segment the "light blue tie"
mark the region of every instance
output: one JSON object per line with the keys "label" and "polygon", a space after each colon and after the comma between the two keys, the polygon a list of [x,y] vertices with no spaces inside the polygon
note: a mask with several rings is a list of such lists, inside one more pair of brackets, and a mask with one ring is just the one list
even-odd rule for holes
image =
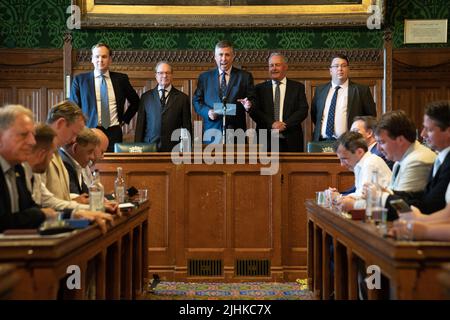
{"label": "light blue tie", "polygon": [[433,169],[433,176],[434,178],[436,174],[439,169],[439,168],[441,164],[440,160],[438,159],[440,158],[436,158]]}
{"label": "light blue tie", "polygon": [[109,128],[110,124],[110,112],[109,107],[108,90],[106,81],[104,75],[101,75],[102,80],[101,83],[100,91],[101,99],[101,121],[102,127],[106,129]]}

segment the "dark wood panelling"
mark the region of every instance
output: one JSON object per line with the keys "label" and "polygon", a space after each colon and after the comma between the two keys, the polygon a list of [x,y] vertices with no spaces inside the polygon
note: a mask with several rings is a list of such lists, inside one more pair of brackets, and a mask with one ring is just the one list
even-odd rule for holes
{"label": "dark wood panelling", "polygon": [[189,259],[218,259],[224,262],[224,275],[212,279],[223,281],[234,281],[245,278],[235,276],[235,259],[261,259],[270,261],[270,275],[266,277],[246,277],[245,279],[272,281],[294,280],[306,276],[306,215],[304,200],[315,198],[315,192],[333,186],[347,188],[354,183],[350,173],[342,167],[334,154],[309,155],[305,154],[280,156],[279,171],[272,175],[261,175],[261,164],[249,164],[248,156],[244,164],[194,164],[174,165],[169,154],[147,154],[141,155],[119,154],[107,154],[105,159],[96,166],[101,170],[106,190],[112,190],[116,167],[122,166],[128,184],[140,188],[146,186],[150,191],[149,195],[151,204],[149,236],[149,251],[150,273],[158,273],[166,279],[187,280],[198,280],[187,275],[187,264]]}
{"label": "dark wood panelling", "polygon": [[432,101],[450,99],[450,48],[443,48],[441,49],[396,49],[393,53],[393,105],[393,109],[400,109],[406,111],[412,118],[419,130],[422,126],[424,112],[426,105]]}

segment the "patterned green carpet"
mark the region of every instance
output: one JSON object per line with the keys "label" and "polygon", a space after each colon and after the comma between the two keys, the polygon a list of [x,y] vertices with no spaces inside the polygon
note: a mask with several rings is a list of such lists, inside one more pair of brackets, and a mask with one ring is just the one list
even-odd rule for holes
{"label": "patterned green carpet", "polygon": [[213,283],[205,282],[201,283],[179,282],[167,282],[163,281],[156,286],[153,290],[149,289],[146,299],[153,300],[312,300],[313,296],[312,292],[308,290],[306,280],[298,279],[297,282],[280,283],[266,282],[223,283]]}

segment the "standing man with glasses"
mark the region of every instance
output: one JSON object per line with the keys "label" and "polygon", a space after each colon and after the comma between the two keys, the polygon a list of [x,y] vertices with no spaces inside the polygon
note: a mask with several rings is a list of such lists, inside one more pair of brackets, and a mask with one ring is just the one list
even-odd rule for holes
{"label": "standing man with glasses", "polygon": [[312,120],[315,126],[314,128],[313,141],[334,140],[342,134],[349,130],[355,116],[372,116],[376,117],[376,107],[372,95],[368,86],[355,83],[349,80],[349,63],[348,58],[344,55],[338,54],[333,57],[330,68],[331,82],[323,85],[316,88],[312,103],[311,114]]}
{"label": "standing man with glasses", "polygon": [[[104,43],[98,43],[92,47],[92,63],[95,71],[76,75],[73,81],[70,95],[70,99],[80,107],[87,118],[86,125],[90,128],[98,128],[105,132],[109,139],[108,152],[114,151],[114,143],[123,141],[123,136],[122,127],[125,123],[129,124],[131,120],[137,112],[139,104],[139,97],[131,85],[126,74],[109,71],[109,68],[112,62],[112,52],[108,45]],[[127,100],[129,105],[125,112],[125,101]]]}
{"label": "standing man with glasses", "polygon": [[[198,79],[197,87],[194,94],[193,101],[195,111],[203,118],[203,132],[213,128],[222,132],[223,122],[222,116],[214,112],[214,104],[219,103],[236,104],[236,116],[226,116],[226,129],[241,129],[246,130],[246,112],[248,112],[254,103],[254,83],[252,74],[246,71],[237,68],[233,66],[235,55],[233,45],[228,41],[224,40],[216,43],[214,56],[217,67],[201,74]],[[221,143],[213,137],[209,139],[204,139],[204,143]]]}
{"label": "standing man with glasses", "polygon": [[173,77],[173,72],[172,67],[167,61],[159,61],[155,68],[155,77],[158,84],[156,87],[144,93],[141,98],[136,126],[135,141],[139,142],[156,143],[158,151],[165,152],[170,152],[180,141],[173,141],[171,139],[172,134],[175,130],[183,128],[192,133],[190,106],[189,97],[184,93],[174,87],[172,83]]}

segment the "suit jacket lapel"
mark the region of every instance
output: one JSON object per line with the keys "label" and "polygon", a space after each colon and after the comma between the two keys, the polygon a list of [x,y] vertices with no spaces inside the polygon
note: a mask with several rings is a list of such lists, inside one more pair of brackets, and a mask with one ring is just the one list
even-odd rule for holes
{"label": "suit jacket lapel", "polygon": [[231,70],[229,81],[227,84],[226,98],[227,97],[230,95],[230,91],[233,86],[234,82],[238,81],[237,80],[238,74],[237,76],[236,70],[237,69],[233,68]]}
{"label": "suit jacket lapel", "polygon": [[[6,213],[11,213],[11,201],[9,192],[8,187],[6,181],[6,177],[5,177],[3,172],[2,171],[0,178],[0,190],[4,190],[4,192],[2,192],[2,201],[0,202],[4,203],[4,207],[6,211]],[[2,170],[3,171],[1,166],[0,165],[0,170]]]}
{"label": "suit jacket lapel", "polygon": [[51,161],[56,168],[58,172],[58,176],[62,181],[63,182],[59,185],[63,185],[64,188],[63,193],[70,198],[69,186],[69,183],[68,174],[66,170],[64,170],[65,168],[61,158],[59,155],[58,151],[56,151]]}
{"label": "suit jacket lapel", "polygon": [[271,119],[274,119],[274,98],[273,94],[272,81],[270,80],[269,79],[266,83],[266,85],[264,97],[265,101],[267,101],[267,105],[270,106],[269,110],[267,110],[269,113]]}
{"label": "suit jacket lapel", "polygon": [[283,110],[283,121],[286,121],[286,117],[290,114],[289,106],[290,108],[290,101],[293,101],[293,93],[292,88],[293,87],[289,86],[289,81],[287,78],[286,84],[286,88],[284,101]]}
{"label": "suit jacket lapel", "polygon": [[331,82],[329,82],[322,92],[322,96],[317,98],[321,99],[320,100],[320,104],[318,104],[319,109],[317,114],[320,115],[320,123],[323,116],[324,111],[327,97],[328,95],[328,93],[331,87]]}
{"label": "suit jacket lapel", "polygon": [[212,79],[209,80],[212,81],[212,87],[215,88],[216,95],[218,98],[217,102],[221,101],[222,97],[220,97],[220,91],[219,76],[219,72],[217,68],[215,68],[211,74],[212,78]]}
{"label": "suit jacket lapel", "polygon": [[353,104],[353,99],[355,95],[355,92],[356,88],[351,81],[349,81],[348,92],[347,111],[347,121],[348,127],[350,127],[353,120],[351,117]]}

